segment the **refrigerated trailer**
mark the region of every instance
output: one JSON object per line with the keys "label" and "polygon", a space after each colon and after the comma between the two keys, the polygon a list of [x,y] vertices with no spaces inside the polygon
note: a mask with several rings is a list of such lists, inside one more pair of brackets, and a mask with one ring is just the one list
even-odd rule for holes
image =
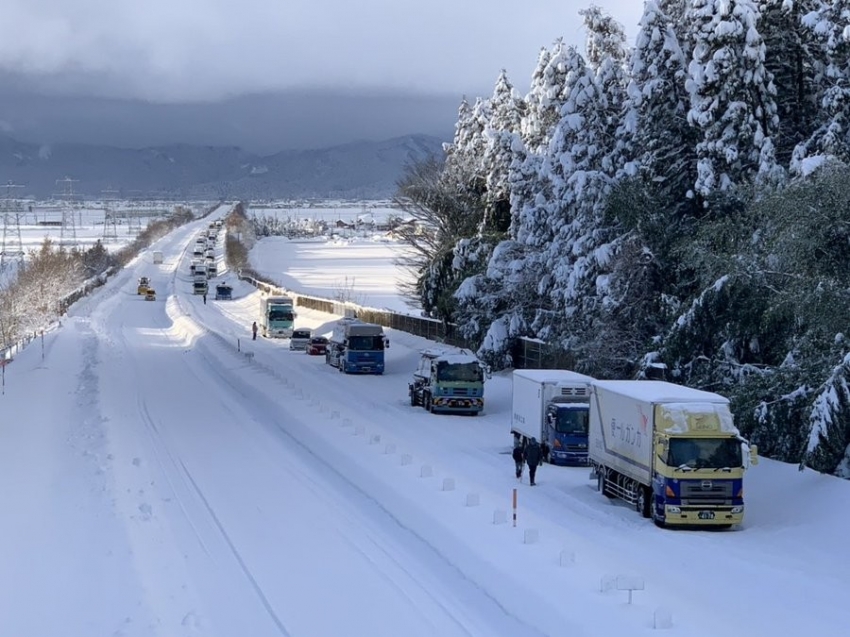
{"label": "refrigerated trailer", "polygon": [[588,436],[589,390],[592,377],[568,370],[542,370],[523,369],[512,372],[512,414],[511,431],[523,446],[532,436],[541,442],[546,442],[550,448],[549,461],[554,464],[586,464],[588,453]]}

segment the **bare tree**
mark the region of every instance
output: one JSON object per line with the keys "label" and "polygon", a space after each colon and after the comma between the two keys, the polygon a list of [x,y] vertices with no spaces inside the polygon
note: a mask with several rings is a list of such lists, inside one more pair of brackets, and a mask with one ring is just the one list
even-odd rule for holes
{"label": "bare tree", "polygon": [[409,271],[413,276],[398,285],[403,297],[418,303],[422,300],[421,280],[431,266],[442,260],[459,239],[474,236],[483,215],[483,207],[480,193],[473,191],[466,192],[457,185],[472,181],[460,179],[455,175],[449,177],[445,174],[444,163],[433,156],[407,166],[404,174],[397,183],[398,190],[393,199],[394,206],[407,214],[408,221],[400,223],[395,230],[396,236],[411,249],[397,259],[397,264]]}

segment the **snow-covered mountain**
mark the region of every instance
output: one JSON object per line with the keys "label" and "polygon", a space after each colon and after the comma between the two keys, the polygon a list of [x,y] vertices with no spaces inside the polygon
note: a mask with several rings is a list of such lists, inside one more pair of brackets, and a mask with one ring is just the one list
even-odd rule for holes
{"label": "snow-covered mountain", "polygon": [[393,195],[396,181],[409,161],[442,152],[442,140],[428,135],[409,135],[378,142],[359,142],[315,150],[290,150],[267,156],[255,155],[234,147],[177,145],[136,149],[77,144],[42,145],[20,142],[8,136],[0,136],[0,174],[6,180],[26,187],[15,195],[47,198],[62,191],[55,181],[67,177],[77,180],[74,191],[93,197],[99,196],[102,191],[116,189],[127,195],[155,195],[182,198],[228,198],[341,197],[368,198],[385,198]]}

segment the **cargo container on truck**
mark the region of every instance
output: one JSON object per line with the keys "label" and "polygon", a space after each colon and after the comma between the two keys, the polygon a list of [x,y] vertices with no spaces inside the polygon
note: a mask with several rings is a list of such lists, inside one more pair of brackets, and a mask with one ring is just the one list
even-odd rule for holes
{"label": "cargo container on truck", "polygon": [[644,517],[653,519],[659,526],[675,525],[729,527],[741,523],[744,513],[743,479],[746,461],[757,464],[757,449],[742,438],[734,424],[728,400],[723,396],[662,381],[594,381],[591,385],[590,416],[590,458],[599,491],[607,496],[620,498],[631,504]]}
{"label": "cargo container on truck", "polygon": [[523,445],[532,437],[548,444],[550,451],[548,460],[554,464],[586,464],[588,455],[588,438],[589,388],[592,377],[568,370],[540,370],[522,369],[513,371],[512,379],[513,391],[511,432]]}

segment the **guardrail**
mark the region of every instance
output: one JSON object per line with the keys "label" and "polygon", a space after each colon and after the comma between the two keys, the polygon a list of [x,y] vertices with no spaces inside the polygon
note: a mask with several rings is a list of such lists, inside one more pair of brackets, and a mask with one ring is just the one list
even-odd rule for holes
{"label": "guardrail", "polygon": [[344,316],[352,313],[363,321],[380,325],[457,347],[471,348],[470,343],[456,332],[455,325],[435,319],[424,317],[418,317],[331,299],[302,294],[282,287],[262,279],[255,270],[242,270],[237,273],[238,278],[269,294],[287,295],[294,299],[296,306]]}

